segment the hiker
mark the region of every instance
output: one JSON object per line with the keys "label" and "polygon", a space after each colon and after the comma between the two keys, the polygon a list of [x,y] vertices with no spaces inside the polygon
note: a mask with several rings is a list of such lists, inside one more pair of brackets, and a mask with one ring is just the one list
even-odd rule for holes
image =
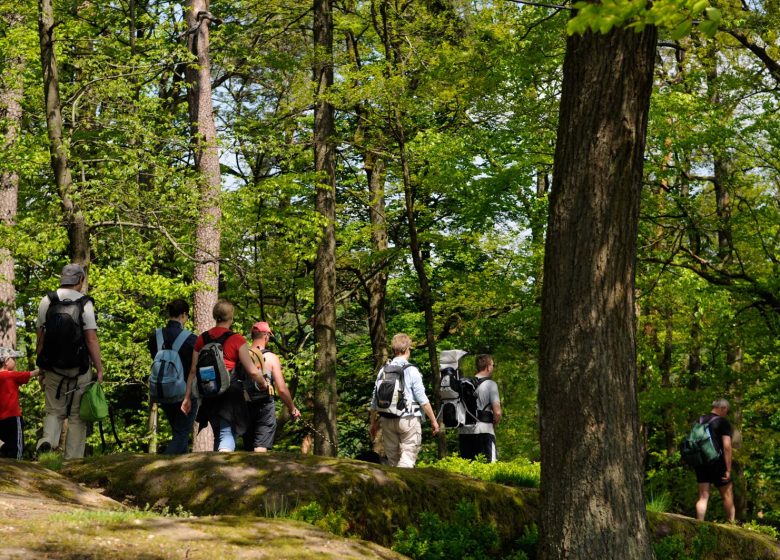
{"label": "hiker", "polygon": [[233,379],[215,396],[205,396],[196,373],[202,365],[199,361],[200,352],[214,343],[222,347],[222,357],[226,370],[232,373],[239,361],[246,373],[258,383],[258,389],[268,391],[268,386],[260,370],[253,364],[245,338],[240,334],[229,330],[234,318],[234,306],[226,300],[218,300],[213,309],[213,317],[217,325],[198,336],[194,347],[185,396],[180,407],[183,414],[189,414],[193,407],[193,384],[198,383],[198,392],[202,400],[196,417],[200,425],[210,424],[214,434],[214,451],[231,452],[236,449],[235,436],[243,434],[246,430],[248,419],[248,412],[243,390],[243,384]]}
{"label": "hiker", "polygon": [[39,370],[27,371],[16,371],[16,358],[21,357],[22,353],[9,348],[0,347],[0,440],[3,444],[0,448],[0,457],[22,460],[24,439],[23,434],[23,423],[19,401],[19,387],[25,384],[33,377],[37,377]]}
{"label": "hiker", "polygon": [[[166,396],[158,394],[150,379],[150,389],[152,400],[157,401],[172,429],[172,439],[165,448],[165,454],[180,454],[187,453],[190,434],[199,407],[198,398],[192,398],[190,411],[187,415],[180,410],[186,389],[186,380],[191,368],[196,336],[183,327],[189,316],[189,304],[182,299],[176,299],[167,304],[168,318],[167,326],[155,330],[148,336],[148,347],[153,363],[163,359],[159,351],[165,349],[170,349],[178,355],[178,361],[171,369],[172,375],[181,376],[177,381],[185,390],[177,395]],[[161,381],[163,374],[156,377]]]}
{"label": "hiker", "polygon": [[497,383],[491,379],[494,368],[494,361],[491,355],[483,354],[476,357],[476,365],[477,371],[474,381],[476,388],[475,392],[476,402],[474,424],[459,426],[459,453],[461,458],[473,460],[481,454],[491,463],[497,461],[497,452],[494,426],[499,424],[502,414]]}
{"label": "hiker", "polygon": [[723,503],[724,513],[728,522],[735,522],[735,510],[733,490],[733,483],[731,475],[732,459],[732,428],[729,421],[725,418],[729,410],[729,402],[721,397],[712,403],[712,409],[710,413],[699,418],[698,423],[703,424],[708,424],[713,441],[717,449],[721,452],[719,457],[710,464],[695,467],[696,477],[698,485],[698,499],[696,503],[696,515],[698,520],[704,521],[712,484],[719,490]]}
{"label": "hiker", "polygon": [[[439,431],[439,425],[430,403],[426,395],[421,375],[418,369],[409,362],[412,344],[410,337],[403,333],[398,333],[392,338],[391,347],[394,358],[378,372],[376,386],[371,404],[371,416],[369,432],[373,440],[381,423],[384,449],[389,465],[407,468],[414,468],[422,441],[422,421],[421,408],[432,424],[432,432],[435,437]],[[387,377],[385,371],[390,366],[400,366],[401,373],[398,386],[395,392],[405,401],[401,403],[394,400],[392,407],[381,406],[377,394],[380,390],[380,386]]]}
{"label": "hiker", "polygon": [[250,400],[248,404],[249,412],[249,421],[247,430],[244,436],[244,447],[245,451],[266,452],[273,446],[277,423],[274,396],[278,395],[288,410],[291,417],[296,421],[302,415],[295,405],[284,380],[280,361],[277,355],[270,351],[267,346],[273,334],[267,322],[256,322],[251,329],[252,344],[249,349],[256,366],[262,370],[269,389],[265,391],[260,391],[251,379],[246,380],[245,385]]}
{"label": "hiker", "polygon": [[37,329],[36,353],[45,395],[45,413],[42,438],[37,441],[36,450],[38,454],[58,448],[64,420],[68,420],[64,459],[80,458],[84,456],[87,429],[79,414],[81,398],[92,381],[91,366],[95,369],[98,383],[103,382],[103,371],[94,304],[91,298],[82,293],[86,277],[84,269],[78,264],[68,264],[62,270],[59,288],[43,297],[40,303],[36,325]]}

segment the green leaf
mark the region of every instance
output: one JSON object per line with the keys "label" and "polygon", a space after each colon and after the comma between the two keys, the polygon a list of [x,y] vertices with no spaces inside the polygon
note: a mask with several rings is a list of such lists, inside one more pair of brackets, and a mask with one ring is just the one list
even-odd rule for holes
{"label": "green leaf", "polygon": [[689,34],[691,29],[692,24],[691,20],[686,19],[682,22],[675,28],[671,34],[672,39],[677,40]]}

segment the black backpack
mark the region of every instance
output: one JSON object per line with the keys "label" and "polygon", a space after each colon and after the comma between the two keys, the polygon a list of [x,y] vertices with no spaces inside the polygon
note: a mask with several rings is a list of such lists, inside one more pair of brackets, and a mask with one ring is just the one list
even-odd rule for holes
{"label": "black backpack", "polygon": [[43,327],[45,333],[42,350],[35,363],[42,369],[63,374],[62,370],[72,370],[78,368],[77,373],[66,376],[73,377],[86,373],[90,366],[90,358],[83,331],[83,316],[84,308],[87,302],[94,301],[90,297],[85,295],[75,300],[66,299],[61,300],[56,292],[47,293],[50,302]]}
{"label": "black backpack", "polygon": [[196,386],[199,396],[203,398],[212,398],[223,394],[231,384],[231,374],[224,361],[223,344],[236,333],[228,331],[216,339],[212,339],[207,330],[201,336],[204,343],[198,354],[196,369]]}
{"label": "black backpack", "polygon": [[487,377],[473,377],[460,380],[460,395],[465,408],[465,425],[473,425],[478,422],[485,422],[492,423],[493,419],[493,415],[492,411],[486,410],[479,410],[477,404],[477,390],[481,383],[487,380]]}

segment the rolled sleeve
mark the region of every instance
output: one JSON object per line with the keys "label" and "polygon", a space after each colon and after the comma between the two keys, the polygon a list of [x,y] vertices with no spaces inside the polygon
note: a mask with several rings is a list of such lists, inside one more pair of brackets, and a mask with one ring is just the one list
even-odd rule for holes
{"label": "rolled sleeve", "polygon": [[420,372],[416,367],[412,366],[406,370],[407,375],[405,378],[407,387],[412,395],[415,402],[420,406],[430,403],[425,391],[425,389]]}

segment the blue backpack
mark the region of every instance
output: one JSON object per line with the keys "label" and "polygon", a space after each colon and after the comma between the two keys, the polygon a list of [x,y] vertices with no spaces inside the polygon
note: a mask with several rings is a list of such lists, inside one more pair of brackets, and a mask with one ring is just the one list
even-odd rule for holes
{"label": "blue backpack", "polygon": [[163,329],[156,329],[156,340],[158,350],[152,363],[149,381],[150,398],[153,402],[164,403],[182,402],[186,392],[186,374],[178,352],[191,334],[189,330],[183,329],[174,341],[170,349],[164,349]]}

